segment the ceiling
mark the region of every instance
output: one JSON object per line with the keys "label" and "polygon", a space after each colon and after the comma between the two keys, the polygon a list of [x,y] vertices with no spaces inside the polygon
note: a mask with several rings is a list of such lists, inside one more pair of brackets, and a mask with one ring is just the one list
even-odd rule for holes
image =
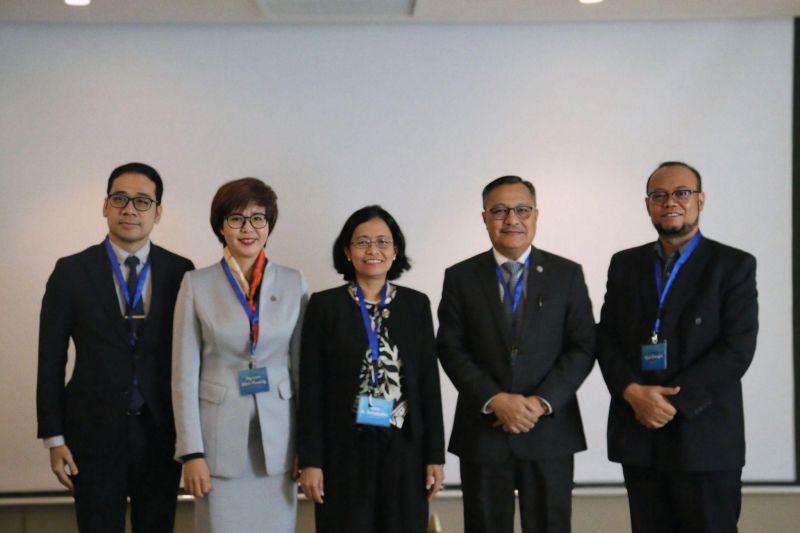
{"label": "ceiling", "polygon": [[577,0],[93,0],[89,7],[67,7],[62,0],[0,0],[0,22],[100,23],[243,24],[325,24],[348,23],[468,23],[625,20],[702,19],[767,17],[772,18],[800,17],[800,0],[606,0],[600,4],[584,5]]}

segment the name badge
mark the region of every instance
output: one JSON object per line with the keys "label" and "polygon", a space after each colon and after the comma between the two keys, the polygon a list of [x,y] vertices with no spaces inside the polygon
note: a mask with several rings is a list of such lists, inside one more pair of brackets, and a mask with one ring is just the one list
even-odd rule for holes
{"label": "name badge", "polygon": [[239,370],[238,375],[240,393],[242,396],[261,393],[269,391],[269,385],[266,367],[255,367],[257,368]]}
{"label": "name badge", "polygon": [[393,400],[389,400],[377,397],[373,397],[365,395],[359,396],[356,422],[360,424],[384,427],[390,427],[393,408]]}
{"label": "name badge", "polygon": [[642,371],[652,371],[667,370],[667,344],[666,339],[662,341],[654,344],[651,343],[643,344],[641,348],[641,365]]}

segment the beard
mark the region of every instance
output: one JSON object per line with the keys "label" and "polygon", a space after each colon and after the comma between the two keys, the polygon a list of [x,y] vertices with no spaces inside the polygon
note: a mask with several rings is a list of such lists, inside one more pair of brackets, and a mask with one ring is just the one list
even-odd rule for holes
{"label": "beard", "polygon": [[692,224],[686,223],[679,227],[675,227],[667,228],[655,222],[653,225],[660,237],[678,237],[688,235],[693,229],[697,227],[699,220]]}

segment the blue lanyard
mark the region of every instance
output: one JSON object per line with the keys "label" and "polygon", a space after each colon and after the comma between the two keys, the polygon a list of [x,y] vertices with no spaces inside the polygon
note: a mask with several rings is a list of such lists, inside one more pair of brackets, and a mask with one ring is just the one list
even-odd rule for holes
{"label": "blue lanyard", "polygon": [[[149,256],[142,269],[139,276],[134,296],[129,295],[126,281],[116,255],[113,250],[108,236],[105,237],[104,243],[107,255],[109,259],[120,287],[126,303],[126,315],[129,322],[133,320],[132,315],[133,310],[141,300],[145,281],[149,272],[150,264],[150,258]],[[130,328],[130,343],[135,346],[136,339],[133,333],[133,328]]]}
{"label": "blue lanyard", "polygon": [[517,283],[513,300],[511,299],[510,288],[504,277],[500,266],[496,264],[496,275],[504,290],[505,298],[509,299],[512,303],[512,315],[515,314],[522,296],[525,274],[529,267],[531,257],[530,253],[523,264],[523,271]]}
{"label": "blue lanyard", "polygon": [[378,333],[379,335],[382,319],[382,313],[385,303],[387,293],[388,283],[385,283],[381,291],[381,297],[374,329],[373,329],[366,305],[364,294],[357,282],[356,285],[356,291],[363,321],[370,345],[372,368],[372,373],[370,385],[373,389],[378,387],[377,364],[379,357],[379,350]]}
{"label": "blue lanyard", "polygon": [[220,263],[231,287],[241,304],[247,315],[250,327],[250,340],[251,342],[250,355],[254,356],[256,351],[258,339],[255,336],[255,328],[259,321],[260,307],[260,297],[256,303],[256,308],[254,312],[251,309],[248,300],[232,273],[224,258],[223,258]]}
{"label": "blue lanyard", "polygon": [[655,258],[655,273],[657,292],[659,296],[659,301],[656,320],[653,331],[652,340],[653,344],[658,343],[658,334],[660,330],[662,312],[666,298],[679,271],[689,258],[702,238],[702,234],[698,231],[679,258],[675,264],[664,286],[662,288],[663,280],[663,267],[659,258]]}

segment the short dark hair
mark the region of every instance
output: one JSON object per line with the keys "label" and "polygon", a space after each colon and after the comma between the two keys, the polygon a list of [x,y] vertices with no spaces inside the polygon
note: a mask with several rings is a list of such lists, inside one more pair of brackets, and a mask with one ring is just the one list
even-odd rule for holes
{"label": "short dark hair", "polygon": [[210,212],[210,222],[213,232],[225,247],[225,239],[221,232],[225,217],[239,210],[243,210],[251,203],[264,207],[268,225],[268,231],[270,235],[274,229],[278,215],[277,196],[272,188],[259,179],[252,177],[246,177],[224,183],[217,191],[212,201]]}
{"label": "short dark hair", "polygon": [[484,209],[486,206],[486,202],[492,190],[502,185],[515,184],[522,184],[527,187],[532,198],[533,199],[534,207],[536,207],[536,193],[534,185],[530,182],[521,178],[522,177],[511,175],[507,175],[498,178],[486,185],[482,193],[482,202]]}
{"label": "short dark hair", "polygon": [[700,173],[696,169],[690,165],[686,163],[678,161],[667,161],[660,164],[650,175],[647,180],[646,185],[646,193],[649,193],[649,186],[652,176],[658,171],[664,168],[672,167],[677,166],[681,166],[687,169],[692,172],[695,176],[697,180],[697,191],[700,192],[702,191],[702,182]]}
{"label": "short dark hair", "polygon": [[137,162],[132,162],[120,166],[114,169],[109,176],[107,184],[107,196],[111,193],[114,180],[121,175],[127,173],[135,173],[142,174],[153,182],[156,188],[156,202],[160,205],[163,193],[163,182],[158,172],[152,166]]}
{"label": "short dark hair", "polygon": [[355,281],[355,269],[352,263],[348,260],[344,250],[349,247],[355,229],[361,224],[376,218],[383,220],[391,231],[392,239],[397,250],[396,257],[387,274],[387,279],[392,280],[399,278],[403,271],[411,269],[410,260],[405,253],[405,238],[398,224],[392,216],[379,205],[369,205],[358,210],[351,214],[344,224],[343,228],[333,244],[333,261],[336,271],[341,274],[346,281]]}

